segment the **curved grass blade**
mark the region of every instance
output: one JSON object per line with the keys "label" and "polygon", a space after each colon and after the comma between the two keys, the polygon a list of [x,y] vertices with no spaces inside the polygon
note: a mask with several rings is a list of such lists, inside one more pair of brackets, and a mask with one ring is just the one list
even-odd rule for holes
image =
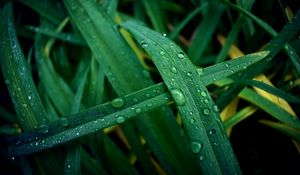
{"label": "curved grass blade", "polygon": [[280,123],[267,120],[259,120],[259,122],[264,124],[281,132],[290,137],[296,141],[297,141],[298,145],[300,142],[300,129],[296,129],[285,124]]}
{"label": "curved grass blade", "polygon": [[269,85],[256,80],[240,80],[242,81],[237,81],[234,83],[240,84],[253,86],[261,89],[274,95],[282,98],[289,102],[294,103],[300,103],[300,99],[279,89]]}
{"label": "curved grass blade", "polygon": [[0,49],[1,57],[0,61],[3,74],[8,89],[13,101],[14,107],[16,111],[19,123],[24,130],[30,130],[36,128],[42,124],[47,123],[48,119],[44,108],[41,102],[39,95],[37,91],[30,71],[26,60],[22,52],[21,48],[17,39],[15,29],[13,23],[12,5],[8,3],[4,8],[1,15],[1,25],[0,37],[1,45]]}
{"label": "curved grass blade", "polygon": [[[110,19],[100,6],[91,0],[86,1],[80,0],[73,1],[65,0],[65,5],[71,17],[82,34],[91,49],[97,60],[101,65],[109,81],[119,96],[123,96],[127,94],[146,87],[153,84],[148,72],[144,70],[133,52],[124,40],[117,29],[111,18]],[[163,166],[169,173],[188,174],[196,174],[196,169],[194,164],[188,164],[187,162],[192,157],[191,153],[186,154],[187,150],[187,144],[181,144],[187,142],[185,137],[180,134],[180,129],[170,109],[171,108],[162,107],[162,109],[157,109],[150,112],[143,117],[139,117],[132,121],[138,126],[140,132],[145,138],[151,150],[155,155]]]}
{"label": "curved grass blade", "polygon": [[183,123],[191,141],[191,147],[193,152],[196,156],[204,174],[228,174],[241,173],[237,162],[221,122],[218,111],[204,85],[199,78],[196,67],[193,65],[181,49],[170,40],[158,33],[132,22],[125,22],[122,26],[134,35],[134,37],[151,56],[154,62],[161,74],[181,114]]}

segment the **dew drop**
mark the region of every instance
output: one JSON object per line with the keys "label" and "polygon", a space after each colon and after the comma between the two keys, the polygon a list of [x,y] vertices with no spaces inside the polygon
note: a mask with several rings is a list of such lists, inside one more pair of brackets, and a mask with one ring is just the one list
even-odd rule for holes
{"label": "dew drop", "polygon": [[171,72],[176,74],[177,72],[176,66],[175,68],[174,65],[171,69]]}
{"label": "dew drop", "polygon": [[206,97],[207,95],[208,94],[204,91],[203,90],[200,94],[202,95],[200,96]]}
{"label": "dew drop", "polygon": [[116,122],[119,124],[123,123],[124,121],[125,123],[125,118],[123,116],[119,116],[116,118]]}
{"label": "dew drop", "polygon": [[204,160],[205,157],[202,155],[199,157],[200,161]]}
{"label": "dew drop", "polygon": [[207,108],[203,110],[203,112],[205,115],[209,115],[210,114],[210,110]]}
{"label": "dew drop", "polygon": [[138,109],[135,109],[135,111],[137,114],[141,113],[142,110],[140,108],[136,108]]}
{"label": "dew drop", "polygon": [[229,66],[229,64],[226,63],[225,66],[227,69]]}
{"label": "dew drop", "polygon": [[217,132],[213,129],[209,131],[209,134],[212,136],[214,136],[216,133]]}
{"label": "dew drop", "polygon": [[196,154],[199,153],[202,148],[202,144],[197,142],[193,142],[191,143],[192,151],[192,152]]}
{"label": "dew drop", "polygon": [[168,35],[166,33],[162,33],[162,36],[166,37]]}
{"label": "dew drop", "polygon": [[150,97],[150,93],[149,95],[147,92],[146,97]]}
{"label": "dew drop", "polygon": [[79,132],[77,132],[76,135],[79,136]]}
{"label": "dew drop", "polygon": [[196,70],[198,75],[203,75],[203,68],[197,68],[197,70]]}
{"label": "dew drop", "polygon": [[144,41],[141,42],[141,47],[143,48],[147,48],[148,46],[148,44]]}
{"label": "dew drop", "polygon": [[160,51],[160,55],[165,55],[165,52],[164,51]]}
{"label": "dew drop", "polygon": [[172,91],[171,89],[171,94],[174,99],[174,100],[176,104],[176,105],[181,106],[183,106],[186,102],[185,96],[184,95],[180,89],[173,89]]}
{"label": "dew drop", "polygon": [[190,110],[189,115],[193,115],[193,112],[191,111]]}
{"label": "dew drop", "polygon": [[60,125],[64,127],[68,126],[69,124],[69,122],[67,118],[65,117],[63,117],[59,119],[59,125]]}
{"label": "dew drop", "polygon": [[177,55],[177,57],[181,59],[185,58],[185,56],[183,52],[179,52]]}
{"label": "dew drop", "polygon": [[193,73],[189,72],[188,71],[187,76],[191,77],[193,75],[191,74]]}
{"label": "dew drop", "polygon": [[123,106],[124,104],[124,100],[121,98],[117,98],[111,101],[111,105],[115,108],[119,108]]}
{"label": "dew drop", "polygon": [[193,118],[190,119],[190,124],[194,124],[195,123],[195,119]]}
{"label": "dew drop", "polygon": [[145,106],[148,107],[152,107],[152,103],[149,103]]}
{"label": "dew drop", "polygon": [[21,105],[26,108],[27,106],[28,105],[24,103],[24,104]]}
{"label": "dew drop", "polygon": [[67,168],[69,168],[70,170],[71,166],[70,163],[69,165],[68,163]]}
{"label": "dew drop", "polygon": [[39,126],[39,132],[43,133],[47,133],[49,130],[49,126],[45,124],[43,124]]}
{"label": "dew drop", "polygon": [[210,102],[208,101],[210,100],[206,99],[205,98],[204,103],[208,104]]}
{"label": "dew drop", "polygon": [[215,112],[219,112],[219,109],[217,105],[215,105],[214,104],[213,109]]}
{"label": "dew drop", "polygon": [[32,98],[29,94],[28,99],[29,100],[33,99]]}

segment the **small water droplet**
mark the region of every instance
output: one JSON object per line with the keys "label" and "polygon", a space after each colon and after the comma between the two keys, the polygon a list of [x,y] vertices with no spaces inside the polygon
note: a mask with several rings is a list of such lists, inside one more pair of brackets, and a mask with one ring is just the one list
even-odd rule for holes
{"label": "small water droplet", "polygon": [[49,126],[45,124],[43,124],[39,126],[39,132],[43,133],[47,133],[49,130]]}
{"label": "small water droplet", "polygon": [[28,105],[24,103],[24,104],[21,105],[26,108],[27,106]]}
{"label": "small water droplet", "polygon": [[193,73],[189,72],[188,71],[187,76],[191,77],[193,75],[191,74]]}
{"label": "small water droplet", "polygon": [[121,116],[119,116],[116,118],[116,122],[119,124],[123,123],[123,121],[124,123],[126,119],[124,118],[126,117]]}
{"label": "small water droplet", "polygon": [[190,124],[194,124],[195,123],[195,119],[193,118],[190,119]]}
{"label": "small water droplet", "polygon": [[145,106],[148,107],[152,107],[152,103],[149,103]]}
{"label": "small water droplet", "polygon": [[30,100],[33,98],[29,95],[28,98]]}
{"label": "small water droplet", "polygon": [[203,75],[203,68],[197,68],[197,70],[196,70],[198,75],[201,75],[199,76]]}
{"label": "small water droplet", "polygon": [[210,110],[207,108],[203,110],[203,112],[205,115],[209,115],[210,114]]}
{"label": "small water droplet", "polygon": [[229,66],[229,64],[226,63],[225,66],[227,69]]}
{"label": "small water droplet", "polygon": [[206,97],[207,95],[208,94],[204,91],[203,90],[200,94],[202,95],[200,96]]}
{"label": "small water droplet", "polygon": [[176,74],[177,72],[176,66],[175,68],[174,65],[171,69],[171,72]]}
{"label": "small water droplet", "polygon": [[200,161],[204,160],[206,158],[202,155],[199,157]]}
{"label": "small water droplet", "polygon": [[179,52],[177,55],[177,57],[181,59],[185,58],[185,56],[183,52]]}
{"label": "small water droplet", "polygon": [[117,98],[111,101],[111,105],[115,108],[119,108],[123,106],[124,104],[124,99],[120,98]]}
{"label": "small water droplet", "polygon": [[211,168],[213,165],[213,163],[211,162],[209,164]]}
{"label": "small water droplet", "polygon": [[79,132],[77,132],[76,135],[79,136]]}
{"label": "small water droplet", "polygon": [[160,51],[160,55],[165,55],[165,52],[164,51]]}
{"label": "small water droplet", "polygon": [[166,33],[162,33],[162,36],[166,37],[168,35]]}
{"label": "small water droplet", "polygon": [[191,143],[192,151],[192,152],[196,154],[199,153],[202,148],[202,144],[197,142],[193,142]]}
{"label": "small water droplet", "polygon": [[149,95],[147,92],[146,97],[150,97],[150,93]]}
{"label": "small water droplet", "polygon": [[214,136],[216,133],[217,132],[213,129],[209,131],[209,134],[212,136]]}
{"label": "small water droplet", "polygon": [[136,108],[138,109],[135,109],[135,111],[137,114],[141,113],[142,110],[140,108]]}
{"label": "small water droplet", "polygon": [[190,110],[189,115],[193,115],[193,112],[191,111]]}
{"label": "small water droplet", "polygon": [[18,91],[21,91],[21,88],[17,88]]}
{"label": "small water droplet", "polygon": [[68,163],[67,168],[71,168],[71,165],[69,164]]}
{"label": "small water droplet", "polygon": [[181,106],[183,106],[186,102],[185,96],[184,95],[180,89],[173,89],[172,91],[171,89],[171,94],[174,99],[174,100],[176,104],[176,105]]}
{"label": "small water droplet", "polygon": [[68,126],[69,124],[69,122],[67,118],[65,117],[63,117],[59,119],[59,125],[60,125],[64,127]]}
{"label": "small water droplet", "polygon": [[219,112],[219,109],[217,105],[215,105],[214,104],[213,109],[215,112]]}
{"label": "small water droplet", "polygon": [[15,160],[15,157],[11,157],[12,160]]}
{"label": "small water droplet", "polygon": [[204,103],[208,104],[209,102],[209,100],[208,99],[204,99]]}

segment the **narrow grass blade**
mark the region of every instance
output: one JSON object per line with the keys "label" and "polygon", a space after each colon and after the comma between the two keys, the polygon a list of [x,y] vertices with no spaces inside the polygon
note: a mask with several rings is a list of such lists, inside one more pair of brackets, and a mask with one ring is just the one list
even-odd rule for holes
{"label": "narrow grass blade", "polygon": [[13,23],[12,5],[8,3],[4,8],[2,12],[1,19],[0,39],[1,43],[0,51],[1,55],[0,63],[5,81],[13,101],[14,107],[16,111],[19,123],[24,130],[30,130],[37,127],[42,124],[47,123],[48,119],[45,111],[40,99],[39,95],[37,91],[30,71],[26,60],[22,52],[21,48],[17,39],[15,29]]}
{"label": "narrow grass blade", "polygon": [[227,120],[224,121],[224,126],[226,129],[231,128],[240,122],[253,114],[257,109],[258,108],[251,106],[247,106],[249,107],[246,107],[241,110],[232,116]]}
{"label": "narrow grass blade", "polygon": [[[212,36],[217,27],[218,24],[222,14],[223,14],[224,10],[225,9],[223,5],[216,2],[212,2],[209,4],[209,8],[205,9],[207,10],[203,17],[203,19],[199,25],[199,27],[196,32],[188,51],[188,55],[191,59],[194,64],[198,65],[201,61],[200,59],[212,38],[214,38]],[[211,15],[212,10],[214,13],[214,15]]]}
{"label": "narrow grass blade", "polygon": [[98,174],[104,175],[108,175],[108,174],[103,167],[102,168],[101,162],[100,162],[95,159],[91,158],[89,154],[88,154],[86,150],[84,150],[81,146],[80,151],[80,153],[83,160],[85,160],[86,161],[82,161],[82,165],[84,170],[88,173],[94,175],[100,175]]}
{"label": "narrow grass blade", "polygon": [[167,31],[166,28],[165,14],[163,10],[160,5],[161,1],[155,0],[150,0],[152,1],[146,0],[141,0],[145,8],[146,12],[148,15],[155,30],[165,33]]}
{"label": "narrow grass blade", "polygon": [[12,123],[17,123],[18,121],[18,120],[17,116],[13,115],[12,113],[8,111],[2,106],[0,106],[0,115],[1,119],[5,119],[4,120],[9,122]]}
{"label": "narrow grass blade", "polygon": [[64,174],[67,175],[80,175],[81,173],[81,165],[80,150],[80,146],[76,144],[72,144],[67,146],[67,154],[64,167]]}
{"label": "narrow grass blade", "polygon": [[219,117],[217,106],[215,106],[204,85],[199,78],[196,67],[193,65],[181,49],[170,40],[156,32],[132,22],[125,22],[122,26],[131,32],[134,37],[151,56],[154,62],[161,74],[181,114],[184,125],[191,142],[191,149],[196,156],[204,174],[222,174],[222,172],[230,174],[235,173],[239,174],[241,173],[236,159],[231,148],[230,143],[227,137]]}
{"label": "narrow grass blade", "polygon": [[300,103],[300,99],[298,97],[292,96],[292,95],[285,92],[279,89],[264,83],[260,82],[261,81],[251,80],[240,80],[242,81],[237,81],[234,83],[240,84],[253,86],[261,89],[274,95],[282,98],[289,102],[294,103]]}
{"label": "narrow grass blade", "polygon": [[299,143],[300,143],[300,129],[296,129],[292,127],[291,127],[288,125],[280,123],[267,120],[259,120],[259,122],[264,124],[279,131],[292,138]]}
{"label": "narrow grass blade", "polygon": [[174,40],[180,33],[180,32],[188,23],[190,21],[197,15],[198,15],[200,11],[201,13],[201,10],[207,8],[208,4],[208,2],[205,3],[198,7],[187,15],[186,18],[185,17],[183,21],[178,24],[170,34],[168,34],[168,37],[172,40]]}
{"label": "narrow grass blade", "polygon": [[112,17],[113,18],[115,17],[118,5],[119,0],[105,0],[103,6],[103,7],[108,15]]}

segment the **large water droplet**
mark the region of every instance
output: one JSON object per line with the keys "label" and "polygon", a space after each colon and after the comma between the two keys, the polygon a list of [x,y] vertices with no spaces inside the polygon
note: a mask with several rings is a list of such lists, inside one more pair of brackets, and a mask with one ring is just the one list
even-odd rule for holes
{"label": "large water droplet", "polygon": [[172,91],[171,89],[171,94],[174,99],[174,100],[176,104],[176,105],[181,106],[183,106],[186,102],[185,96],[184,95],[180,89],[173,89]]}
{"label": "large water droplet", "polygon": [[207,108],[203,110],[203,112],[205,115],[209,115],[210,114],[210,110]]}
{"label": "large water droplet", "polygon": [[202,144],[197,142],[193,142],[191,143],[192,151],[192,152],[196,154],[199,153],[202,148]]}
{"label": "large water droplet", "polygon": [[179,52],[177,55],[177,57],[181,59],[185,58],[185,56],[183,52]]}
{"label": "large water droplet", "polygon": [[119,116],[116,118],[116,122],[119,124],[123,123],[124,121],[125,123],[125,118],[123,116]]}
{"label": "large water droplet", "polygon": [[39,126],[39,132],[43,133],[47,133],[49,130],[49,126],[45,124],[43,124]]}
{"label": "large water droplet", "polygon": [[69,124],[69,122],[67,118],[65,117],[63,117],[59,119],[59,125],[60,125],[64,127],[68,126]]}
{"label": "large water droplet", "polygon": [[124,104],[124,100],[121,98],[117,98],[111,101],[111,105],[115,108],[119,108],[123,106]]}

